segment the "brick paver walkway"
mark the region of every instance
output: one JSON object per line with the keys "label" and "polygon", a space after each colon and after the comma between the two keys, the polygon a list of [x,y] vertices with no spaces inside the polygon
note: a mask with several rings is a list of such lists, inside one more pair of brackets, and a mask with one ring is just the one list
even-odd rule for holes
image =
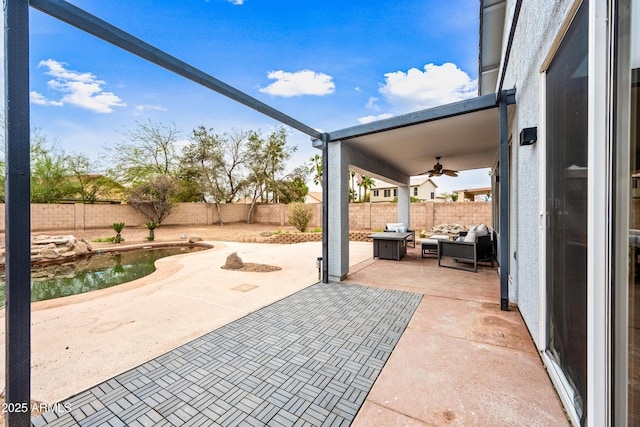
{"label": "brick paver walkway", "polygon": [[314,285],[209,333],[65,401],[58,412],[48,412],[32,419],[33,426],[210,426],[345,426],[351,423],[420,302],[422,295],[350,284],[331,284]]}

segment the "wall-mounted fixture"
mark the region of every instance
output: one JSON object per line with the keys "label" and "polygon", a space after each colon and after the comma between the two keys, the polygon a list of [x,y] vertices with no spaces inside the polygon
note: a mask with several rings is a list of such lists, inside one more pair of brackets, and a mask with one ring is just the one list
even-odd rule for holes
{"label": "wall-mounted fixture", "polygon": [[519,140],[519,142],[521,146],[526,145],[530,145],[534,144],[537,140],[537,127],[531,127],[529,128],[523,128],[520,133]]}

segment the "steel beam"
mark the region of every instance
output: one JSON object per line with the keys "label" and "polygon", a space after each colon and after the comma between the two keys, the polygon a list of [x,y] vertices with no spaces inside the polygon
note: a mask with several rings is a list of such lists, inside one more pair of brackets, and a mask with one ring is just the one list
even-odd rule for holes
{"label": "steel beam", "polygon": [[382,132],[389,130],[442,119],[497,107],[494,93],[453,103],[435,107],[365,124],[330,132],[329,142],[340,140],[344,140],[370,134]]}
{"label": "steel beam", "polygon": [[29,94],[29,0],[5,0],[4,8],[5,54],[5,185],[5,216],[6,244],[5,337],[5,367],[6,407],[6,426],[28,426],[30,422],[30,366],[31,360],[30,345],[31,341],[30,284],[30,147]]}
{"label": "steel beam", "polygon": [[45,13],[151,62],[216,92],[300,131],[314,138],[322,139],[322,133],[233,87],[221,81],[175,57],[114,26],[63,0],[29,0],[31,6]]}

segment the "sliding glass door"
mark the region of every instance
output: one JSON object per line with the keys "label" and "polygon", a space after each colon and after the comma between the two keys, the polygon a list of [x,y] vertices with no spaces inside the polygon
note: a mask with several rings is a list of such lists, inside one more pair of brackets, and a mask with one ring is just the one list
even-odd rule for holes
{"label": "sliding glass door", "polygon": [[575,411],[584,423],[586,414],[587,372],[587,236],[588,120],[588,3],[583,1],[568,29],[546,72],[546,215],[547,219],[546,244],[546,302],[547,312],[546,333],[547,339],[546,346],[549,357],[558,365],[566,380],[568,392],[572,397]]}

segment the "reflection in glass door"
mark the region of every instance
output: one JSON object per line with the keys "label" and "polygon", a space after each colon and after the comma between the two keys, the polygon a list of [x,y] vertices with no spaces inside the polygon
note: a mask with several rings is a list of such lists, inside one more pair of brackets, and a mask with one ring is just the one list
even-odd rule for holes
{"label": "reflection in glass door", "polygon": [[547,213],[546,262],[547,352],[561,370],[566,380],[567,390],[573,397],[573,406],[583,424],[586,416],[587,359],[586,337],[587,323],[587,253],[588,101],[588,5],[586,0],[579,8],[546,72],[546,209]]}
{"label": "reflection in glass door", "polygon": [[[620,88],[621,92],[630,90],[630,105],[628,117],[622,117],[623,125],[628,120],[630,143],[629,170],[631,175],[630,192],[629,250],[628,327],[628,365],[627,369],[628,381],[628,408],[627,412],[628,420],[628,425],[640,425],[640,134],[639,130],[640,118],[640,7],[639,1],[631,1],[630,59],[629,63],[630,69],[621,71],[627,73],[624,79],[630,85]],[[627,30],[623,37],[630,37]]]}

